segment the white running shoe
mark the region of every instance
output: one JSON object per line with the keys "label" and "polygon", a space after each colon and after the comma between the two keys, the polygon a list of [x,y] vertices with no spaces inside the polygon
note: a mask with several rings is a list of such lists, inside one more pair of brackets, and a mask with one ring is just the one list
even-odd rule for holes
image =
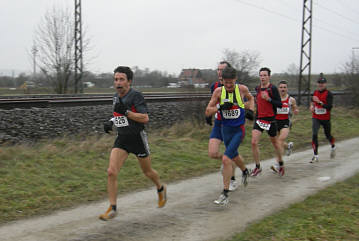
{"label": "white running shoe", "polygon": [[335,158],[336,154],[336,147],[335,145],[332,149],[331,147],[330,157],[331,159]]}
{"label": "white running shoe", "polygon": [[293,142],[289,142],[288,145],[286,153],[287,156],[290,156],[293,150],[294,144]]}
{"label": "white running shoe", "polygon": [[319,160],[318,155],[315,155],[311,158],[313,159],[309,162],[312,163],[320,161]]}
{"label": "white running shoe", "polygon": [[222,193],[217,200],[214,200],[214,203],[218,205],[227,205],[229,202],[228,196],[226,196]]}
{"label": "white running shoe", "polygon": [[229,191],[235,191],[238,187],[239,184],[238,183],[236,180],[230,180]]}
{"label": "white running shoe", "polygon": [[270,168],[274,171],[272,172],[279,173],[279,168],[280,168],[278,163],[276,162],[275,164],[270,167]]}

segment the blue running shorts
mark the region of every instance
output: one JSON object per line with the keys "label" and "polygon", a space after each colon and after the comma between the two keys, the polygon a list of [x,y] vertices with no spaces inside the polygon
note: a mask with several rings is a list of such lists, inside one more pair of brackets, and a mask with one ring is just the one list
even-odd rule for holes
{"label": "blue running shorts", "polygon": [[214,126],[212,130],[210,135],[210,139],[214,138],[223,141],[222,132],[221,127],[222,129],[222,121],[215,119],[214,124]]}
{"label": "blue running shorts", "polygon": [[232,159],[237,156],[239,155],[238,150],[239,146],[243,140],[245,135],[245,132],[244,125],[241,125],[236,127],[226,126],[222,126],[222,134],[224,142],[226,149],[224,153],[224,155],[225,155]]}

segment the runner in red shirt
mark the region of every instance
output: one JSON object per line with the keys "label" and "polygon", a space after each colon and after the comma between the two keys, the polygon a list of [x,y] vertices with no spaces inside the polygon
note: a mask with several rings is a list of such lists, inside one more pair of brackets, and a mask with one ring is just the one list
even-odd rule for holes
{"label": "runner in red shirt", "polygon": [[279,143],[276,137],[277,133],[277,128],[275,120],[276,110],[282,107],[282,103],[278,91],[277,87],[270,83],[270,74],[271,72],[269,68],[264,67],[259,70],[260,84],[256,89],[257,94],[255,99],[256,101],[256,116],[252,132],[252,142],[251,140],[253,156],[256,166],[252,171],[251,176],[257,176],[262,170],[260,166],[259,145],[259,141],[262,133],[265,129],[269,136],[276,153],[277,157],[277,161],[279,165],[279,173],[282,177],[284,174],[284,167]]}
{"label": "runner in red shirt", "polygon": [[314,155],[310,163],[312,163],[315,161],[319,161],[318,154],[318,132],[321,124],[323,126],[326,137],[331,145],[331,149],[330,158],[334,158],[336,154],[335,138],[331,134],[331,125],[330,118],[331,118],[330,114],[333,104],[333,96],[331,92],[327,90],[326,86],[327,80],[324,78],[322,72],[317,82],[318,88],[314,92],[311,105],[310,104],[310,109],[312,113],[312,144]]}
{"label": "runner in red shirt", "polygon": [[[287,153],[288,157],[291,154],[293,146],[293,142],[286,143],[286,138],[288,137],[291,126],[291,122],[290,117],[291,113],[298,114],[299,110],[296,104],[296,100],[288,94],[288,84],[286,80],[280,81],[278,86],[282,104],[282,108],[277,108],[276,122],[277,126],[277,130],[279,133],[278,140],[281,150],[282,156],[284,153],[284,149],[287,149]],[[278,164],[270,167],[273,171],[278,172],[279,168]]]}

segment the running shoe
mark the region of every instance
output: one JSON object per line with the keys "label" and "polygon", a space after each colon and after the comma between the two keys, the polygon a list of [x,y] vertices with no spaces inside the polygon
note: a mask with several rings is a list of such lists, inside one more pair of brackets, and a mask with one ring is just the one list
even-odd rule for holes
{"label": "running shoe", "polygon": [[164,207],[167,201],[167,187],[165,183],[163,186],[163,190],[160,192],[158,192],[158,207],[160,208]]}
{"label": "running shoe", "polygon": [[284,170],[284,166],[280,166],[279,171],[278,172],[279,176],[284,176],[285,171]]}
{"label": "running shoe", "polygon": [[256,176],[263,171],[261,170],[263,169],[255,167],[252,171],[250,175],[251,177],[255,177]]}
{"label": "running shoe", "polygon": [[279,165],[280,164],[276,163],[270,167],[272,171],[273,170],[275,173],[279,173]]}
{"label": "running shoe", "polygon": [[217,200],[214,200],[214,203],[218,205],[226,205],[229,203],[229,199],[228,196],[227,196],[222,193]]}
{"label": "running shoe", "polygon": [[235,191],[238,187],[238,182],[235,180],[230,180],[229,191]]}
{"label": "running shoe", "polygon": [[100,219],[104,221],[108,221],[108,220],[112,219],[117,216],[117,213],[114,209],[113,211],[111,204],[105,213],[100,215],[99,218]]}
{"label": "running shoe", "polygon": [[289,142],[288,145],[288,147],[286,153],[287,156],[290,156],[293,150],[294,144],[293,142]]}
{"label": "running shoe", "polygon": [[311,158],[313,159],[309,162],[312,163],[320,161],[319,160],[319,159],[317,155],[315,155]]}
{"label": "running shoe", "polygon": [[336,146],[335,146],[331,148],[330,157],[331,159],[335,158],[336,154]]}
{"label": "running shoe", "polygon": [[248,184],[248,178],[250,174],[250,172],[247,168],[246,170],[243,174],[242,172],[242,184],[245,186],[249,185]]}

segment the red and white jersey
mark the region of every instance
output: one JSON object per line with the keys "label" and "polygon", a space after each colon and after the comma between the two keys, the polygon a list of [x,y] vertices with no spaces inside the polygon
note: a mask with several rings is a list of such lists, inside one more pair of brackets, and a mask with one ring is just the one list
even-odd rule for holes
{"label": "red and white jersey", "polygon": [[289,119],[290,107],[291,109],[290,97],[288,94],[287,97],[285,100],[281,100],[282,104],[282,107],[280,108],[277,107],[277,111],[276,118],[278,120],[284,120]]}

